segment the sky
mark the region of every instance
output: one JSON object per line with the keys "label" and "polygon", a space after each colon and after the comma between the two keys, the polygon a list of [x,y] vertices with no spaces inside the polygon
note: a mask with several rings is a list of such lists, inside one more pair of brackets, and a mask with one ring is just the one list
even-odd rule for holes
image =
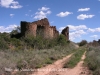
{"label": "sky", "polygon": [[49,21],[51,26],[56,26],[57,29],[60,33],[65,27],[69,26],[70,31],[69,36],[70,34],[70,40],[76,42],[80,42],[81,40],[85,40],[89,41],[96,40],[100,39],[100,0],[0,0],[0,32],[9,32],[16,28],[14,27],[20,26],[20,21],[26,21],[31,22],[42,19],[43,18],[48,18]]}

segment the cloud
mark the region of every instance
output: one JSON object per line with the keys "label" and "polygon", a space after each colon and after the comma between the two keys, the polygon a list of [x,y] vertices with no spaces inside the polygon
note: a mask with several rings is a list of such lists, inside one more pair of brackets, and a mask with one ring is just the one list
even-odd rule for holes
{"label": "cloud", "polygon": [[8,27],[2,26],[0,26],[0,31],[1,33],[6,32],[10,32],[15,29],[18,25],[12,24],[14,25],[9,25]]}
{"label": "cloud", "polygon": [[35,15],[34,19],[40,19],[48,17],[46,16],[52,13],[51,12],[49,9],[51,8],[43,7],[40,9],[38,9],[39,11],[35,13]]}
{"label": "cloud", "polygon": [[95,29],[88,28],[88,32],[95,32]]}
{"label": "cloud", "polygon": [[67,25],[70,29],[70,31],[79,30],[83,29],[87,29],[87,26],[85,25],[80,25],[76,26],[72,25]]}
{"label": "cloud", "polygon": [[92,15],[80,14],[81,15],[77,16],[77,19],[81,20],[85,20],[87,18],[92,18],[96,15]]}
{"label": "cloud", "polygon": [[15,15],[14,14],[10,14],[11,18]]}
{"label": "cloud", "polygon": [[22,8],[22,7],[19,3],[18,1],[10,0],[0,0],[0,6],[7,8],[11,8],[15,9]]}
{"label": "cloud", "polygon": [[[100,32],[100,27],[96,28],[89,28],[85,25],[76,25],[78,26],[72,25],[67,25],[69,28],[69,38],[72,42],[73,41],[76,39],[79,39],[83,36],[81,35],[90,35],[91,33],[95,33],[96,31],[96,33],[99,32]],[[60,27],[59,30],[60,34],[61,32],[65,27]],[[98,35],[93,35],[89,37],[98,38]]]}
{"label": "cloud", "polygon": [[91,35],[93,36],[89,36],[96,39],[97,37],[98,39],[98,35]]}
{"label": "cloud", "polygon": [[60,34],[61,32],[65,27],[60,27],[59,30]]}
{"label": "cloud", "polygon": [[43,7],[40,9],[40,8],[37,10],[42,11],[46,11],[50,9],[51,8]]}
{"label": "cloud", "polygon": [[100,32],[100,27],[96,28],[93,28],[95,29],[90,28],[89,27],[87,31],[90,32]]}
{"label": "cloud", "polygon": [[84,30],[77,30],[79,31],[70,32],[69,34],[70,38],[69,39],[73,41],[74,40],[77,38],[80,38],[82,35],[87,34]]}
{"label": "cloud", "polygon": [[61,17],[65,17],[71,14],[74,14],[71,12],[65,11],[67,12],[61,12],[55,16]]}
{"label": "cloud", "polygon": [[[66,25],[68,26],[70,31],[74,31],[81,30],[88,29],[86,25],[77,25],[79,26],[71,25]],[[66,27],[60,27],[59,29],[59,33],[60,32]]]}
{"label": "cloud", "polygon": [[[83,35],[88,33],[84,31],[89,28],[86,27],[86,25],[80,25],[76,26],[72,25],[66,25],[68,26],[70,31],[69,35],[69,39],[72,41],[76,39],[77,38],[79,38]],[[60,34],[61,32],[65,27],[60,27],[59,30]]]}
{"label": "cloud", "polygon": [[78,9],[78,12],[89,11],[91,9],[89,8],[82,8]]}

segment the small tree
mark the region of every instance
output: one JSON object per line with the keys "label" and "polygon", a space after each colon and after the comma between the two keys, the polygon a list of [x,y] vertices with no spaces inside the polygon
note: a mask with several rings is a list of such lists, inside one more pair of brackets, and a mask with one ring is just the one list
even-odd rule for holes
{"label": "small tree", "polygon": [[86,40],[82,40],[79,44],[79,46],[83,46],[87,44],[87,41]]}
{"label": "small tree", "polygon": [[16,28],[12,30],[10,34],[12,35],[13,33],[14,35],[20,33],[21,31],[21,29],[18,25]]}
{"label": "small tree", "polygon": [[19,26],[17,27],[13,30],[10,32],[11,39],[12,38],[20,38],[21,37],[21,33],[19,32],[21,32],[21,28]]}

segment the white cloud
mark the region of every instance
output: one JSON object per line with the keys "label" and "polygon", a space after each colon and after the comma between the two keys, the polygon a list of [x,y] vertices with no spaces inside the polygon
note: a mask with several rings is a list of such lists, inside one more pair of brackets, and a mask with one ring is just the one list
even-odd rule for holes
{"label": "white cloud", "polygon": [[40,8],[42,9],[38,9],[39,11],[35,13],[35,15],[34,19],[40,19],[48,17],[46,16],[52,13],[51,12],[49,9],[50,8],[44,7]]}
{"label": "white cloud", "polygon": [[[81,30],[88,29],[86,25],[77,25],[79,26],[71,25],[66,25],[68,26],[70,31],[74,31]],[[60,27],[59,29],[59,33],[60,32],[66,27]]]}
{"label": "white cloud", "polygon": [[88,32],[95,32],[95,29],[88,28]]}
{"label": "white cloud", "polygon": [[[76,25],[78,26],[72,25],[67,25],[69,28],[69,39],[72,41],[76,39],[80,39],[82,36],[83,35],[87,35],[92,33],[90,32],[95,32],[93,33],[97,32],[96,33],[99,32],[100,32],[100,27],[96,28],[89,28],[85,25]],[[61,32],[65,27],[60,27],[59,30],[60,34]],[[93,36],[89,36],[95,38],[95,39],[99,36],[97,35],[91,35]]]}
{"label": "white cloud", "polygon": [[15,16],[13,15],[15,14],[10,14],[11,17]]}
{"label": "white cloud", "polygon": [[87,31],[90,32],[100,32],[100,27],[96,28],[93,28],[95,29],[90,28],[89,27]]}
{"label": "white cloud", "polygon": [[59,30],[60,34],[61,32],[65,27],[60,27]]}
{"label": "white cloud", "polygon": [[83,29],[87,29],[87,26],[85,25],[80,25],[76,26],[72,25],[66,25],[69,27],[70,31],[79,30]]}
{"label": "white cloud", "polygon": [[40,9],[40,8],[37,10],[42,11],[46,11],[50,9],[51,8],[43,7]]}
{"label": "white cloud", "polygon": [[70,38],[69,39],[73,41],[74,39],[79,38],[83,35],[87,33],[83,30],[77,30],[79,31],[70,32],[69,35]]}
{"label": "white cloud", "polygon": [[0,31],[1,33],[6,32],[10,32],[16,28],[18,26],[14,24],[15,25],[9,25],[8,27],[2,26],[0,26]]}
{"label": "white cloud", "polygon": [[89,9],[91,8],[80,8],[79,10],[78,8],[78,12],[87,11],[91,10]]}
{"label": "white cloud", "polygon": [[95,28],[96,32],[100,32],[100,28],[96,28],[96,30]]}
{"label": "white cloud", "polygon": [[[84,31],[89,28],[86,27],[86,25],[80,25],[76,26],[72,25],[66,25],[68,26],[70,31],[69,35],[69,39],[73,41],[74,40],[77,38],[81,38],[82,34],[83,35],[88,33]],[[61,32],[65,27],[60,27],[59,30],[60,34]]]}
{"label": "white cloud", "polygon": [[91,18],[95,16],[96,15],[90,15],[82,14],[78,16],[77,15],[77,19],[81,20],[85,20],[87,18]]}
{"label": "white cloud", "polygon": [[95,39],[98,38],[98,35],[91,35],[93,36],[89,36]]}
{"label": "white cloud", "polygon": [[65,17],[71,14],[74,14],[71,12],[65,11],[67,12],[61,12],[58,14],[56,15],[59,17]]}
{"label": "white cloud", "polygon": [[18,1],[10,0],[0,0],[0,6],[7,8],[11,8],[15,9],[22,8],[22,6],[18,4],[20,3]]}

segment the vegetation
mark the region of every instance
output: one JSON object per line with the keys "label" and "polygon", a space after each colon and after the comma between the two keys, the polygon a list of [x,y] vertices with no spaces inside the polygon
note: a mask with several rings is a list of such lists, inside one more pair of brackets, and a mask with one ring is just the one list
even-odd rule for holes
{"label": "vegetation", "polygon": [[86,60],[85,61],[90,70],[93,72],[93,75],[100,75],[100,46],[96,47],[92,46],[90,46],[87,51],[86,56]]}
{"label": "vegetation", "polygon": [[32,49],[49,49],[55,47],[53,46],[58,46],[58,45],[63,46],[67,45],[69,42],[70,41],[67,41],[64,35],[59,35],[59,37],[52,39],[46,39],[40,36],[35,37],[31,35],[29,35],[26,37],[22,37],[18,39],[14,38],[15,37],[11,38],[12,35],[19,34],[16,30],[14,30],[10,33],[0,33],[0,49],[3,50],[7,49],[16,50],[22,50],[29,49],[27,50]]}
{"label": "vegetation", "polygon": [[79,44],[78,42],[79,46],[83,46],[87,44],[87,41],[86,40],[82,40]]}
{"label": "vegetation", "polygon": [[85,51],[85,49],[83,48],[79,48],[71,57],[68,62],[64,64],[64,68],[72,68],[76,66],[79,61],[80,61],[82,56]]}
{"label": "vegetation", "polygon": [[[10,68],[14,70],[15,69],[21,70],[22,69],[28,69],[26,68],[30,69],[39,68],[48,64],[50,64],[57,60],[58,59],[59,59],[73,52],[75,48],[75,45],[71,42],[66,40],[66,39],[63,35],[59,35],[59,37],[58,38],[50,39],[45,39],[39,36],[35,37],[31,36],[19,38],[20,39],[12,38],[11,39],[11,35],[16,34],[14,33],[19,33],[15,31],[14,31],[10,33],[0,33],[0,75],[3,74],[10,75],[10,72],[5,72],[5,68]],[[24,73],[20,71],[19,70],[18,75],[24,75],[28,73],[24,72]]]}
{"label": "vegetation", "polygon": [[[74,46],[72,45],[74,44],[71,44],[71,43],[66,46],[67,47],[55,46],[54,48],[48,49],[34,50],[19,50],[15,51],[9,50],[2,51],[1,49],[0,54],[0,70],[1,68],[0,73],[2,73],[0,74],[5,73],[4,70],[4,68],[9,68],[16,69],[16,68],[20,70],[23,69],[27,69],[27,68],[31,69],[32,67],[32,69],[37,68],[39,68],[46,65],[46,64],[50,64],[57,60],[58,59],[59,59],[73,52],[74,51]],[[72,47],[70,46],[73,46],[73,49]]]}

